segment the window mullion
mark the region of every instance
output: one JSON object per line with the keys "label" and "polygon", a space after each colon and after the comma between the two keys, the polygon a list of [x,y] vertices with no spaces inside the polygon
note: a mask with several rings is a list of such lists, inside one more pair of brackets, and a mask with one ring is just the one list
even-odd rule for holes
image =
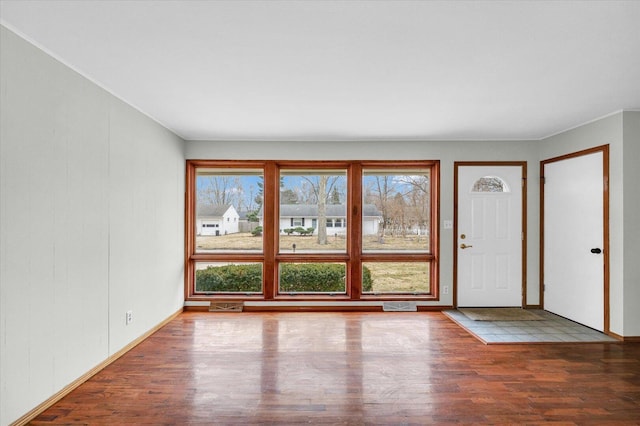
{"label": "window mullion", "polygon": [[349,265],[350,271],[347,290],[352,300],[357,300],[361,298],[362,290],[362,270],[361,266],[362,244],[362,240],[361,236],[362,230],[362,166],[358,163],[353,163],[349,169],[348,184],[347,223],[350,223],[348,230],[347,252],[350,258]]}
{"label": "window mullion", "polygon": [[275,162],[268,162],[265,164],[264,175],[263,217],[264,225],[270,224],[272,226],[264,226],[263,235],[263,250],[264,254],[263,277],[263,289],[265,299],[274,299],[276,291],[277,274],[276,271],[275,257],[278,249],[277,247],[278,237],[277,232],[279,228],[278,224],[277,203],[278,205],[279,180],[277,168]]}

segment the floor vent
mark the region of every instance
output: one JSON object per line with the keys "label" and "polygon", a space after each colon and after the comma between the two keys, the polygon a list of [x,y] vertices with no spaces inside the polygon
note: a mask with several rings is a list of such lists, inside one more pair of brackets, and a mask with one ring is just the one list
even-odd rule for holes
{"label": "floor vent", "polygon": [[401,301],[395,302],[383,302],[383,311],[388,312],[413,312],[417,311],[417,306],[416,302],[409,302]]}
{"label": "floor vent", "polygon": [[243,312],[243,302],[230,302],[224,301],[222,302],[210,302],[209,312]]}

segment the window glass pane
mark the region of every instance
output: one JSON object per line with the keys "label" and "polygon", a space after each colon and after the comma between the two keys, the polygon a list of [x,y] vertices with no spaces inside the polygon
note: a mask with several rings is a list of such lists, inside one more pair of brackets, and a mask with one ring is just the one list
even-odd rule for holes
{"label": "window glass pane", "polygon": [[364,252],[430,251],[430,239],[429,234],[431,213],[430,190],[430,169],[393,169],[364,169],[363,174],[362,243]]}
{"label": "window glass pane", "polygon": [[281,263],[279,269],[279,294],[314,293],[346,294],[346,265],[343,263]]}
{"label": "window glass pane", "polygon": [[262,292],[262,272],[263,268],[261,263],[210,263],[196,262],[195,283],[195,289],[196,293],[232,293],[253,294]]}
{"label": "window glass pane", "polygon": [[262,252],[262,226],[260,214],[263,200],[263,173],[261,169],[238,169],[202,168],[197,170],[196,179],[196,218],[195,222],[196,242],[196,252],[236,251]]}
{"label": "window glass pane", "polygon": [[429,272],[430,264],[426,262],[363,262],[363,293],[378,294],[390,293],[399,294],[425,294],[430,292]]}
{"label": "window glass pane", "polygon": [[505,192],[509,192],[508,187],[504,181],[498,177],[490,176],[485,176],[476,181],[472,189],[472,192],[491,192],[496,193]]}
{"label": "window glass pane", "polygon": [[284,170],[280,174],[279,237],[279,249],[281,253],[345,252],[347,231],[346,224],[346,170]]}

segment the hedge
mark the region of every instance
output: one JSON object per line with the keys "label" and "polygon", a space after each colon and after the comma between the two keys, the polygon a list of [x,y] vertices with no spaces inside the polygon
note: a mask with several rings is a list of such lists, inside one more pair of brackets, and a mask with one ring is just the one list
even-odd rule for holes
{"label": "hedge", "polygon": [[[345,266],[341,264],[320,263],[302,264],[291,263],[281,265],[280,276],[280,291],[284,293],[297,292],[327,292],[342,293],[345,289]],[[242,265],[210,266],[205,269],[196,271],[196,292],[223,292],[260,293],[262,289],[262,264],[248,264]],[[363,266],[363,292],[370,292],[372,288],[372,280],[370,270]]]}
{"label": "hedge", "polygon": [[196,270],[196,291],[201,292],[240,292],[245,293],[258,292],[262,292],[262,264],[246,264],[243,265],[210,266],[202,270]]}

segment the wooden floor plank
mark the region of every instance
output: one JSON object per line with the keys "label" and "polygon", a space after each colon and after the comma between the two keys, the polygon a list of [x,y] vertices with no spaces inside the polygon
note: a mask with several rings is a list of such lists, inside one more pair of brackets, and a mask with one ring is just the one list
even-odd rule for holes
{"label": "wooden floor plank", "polygon": [[640,343],[484,346],[439,312],[397,313],[328,312],[318,313],[217,313],[185,312],[32,421],[34,425],[67,424],[459,424],[481,423],[640,424]]}

